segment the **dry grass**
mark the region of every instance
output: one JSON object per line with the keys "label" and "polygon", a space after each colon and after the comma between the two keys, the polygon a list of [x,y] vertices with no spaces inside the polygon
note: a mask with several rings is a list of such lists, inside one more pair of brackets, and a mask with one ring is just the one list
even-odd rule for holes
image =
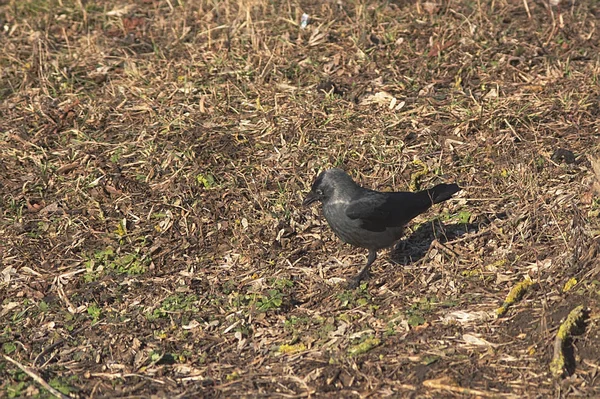
{"label": "dry grass", "polygon": [[[593,1],[563,2],[554,8],[541,1],[445,2],[370,1],[304,2],[141,0],[136,3],[70,0],[14,0],[0,8],[0,176],[1,334],[0,397],[48,396],[48,387],[70,397],[470,397],[555,397],[600,395],[596,377],[600,367],[598,250],[600,231],[599,161],[600,59],[597,4]],[[371,281],[354,291],[346,291],[340,282],[356,273],[366,254],[338,243],[316,209],[301,209],[302,198],[319,169],[341,165],[365,185],[382,190],[404,190],[413,185],[425,187],[440,181],[458,181],[465,189],[458,197],[414,221],[403,245],[376,261]],[[583,330],[568,343],[566,378],[553,378],[549,370],[555,334],[563,318],[577,305],[585,305],[587,317]],[[510,291],[528,276],[534,282],[500,319],[495,315]],[[306,30],[299,27],[303,12],[311,17]]]}

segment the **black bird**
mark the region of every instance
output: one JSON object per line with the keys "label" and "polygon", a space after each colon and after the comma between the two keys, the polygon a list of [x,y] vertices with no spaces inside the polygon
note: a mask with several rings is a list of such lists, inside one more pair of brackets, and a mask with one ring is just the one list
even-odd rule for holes
{"label": "black bird", "polygon": [[358,186],[347,173],[340,169],[334,168],[323,171],[317,178],[303,203],[304,207],[316,201],[321,201],[324,215],[329,225],[338,237],[343,241],[354,246],[369,249],[367,264],[350,284],[353,289],[368,275],[371,264],[376,260],[378,250],[392,246],[402,236],[404,227],[409,221],[427,210],[433,205],[447,200],[454,194],[461,190],[457,184],[440,184],[430,189],[417,192],[379,192]]}

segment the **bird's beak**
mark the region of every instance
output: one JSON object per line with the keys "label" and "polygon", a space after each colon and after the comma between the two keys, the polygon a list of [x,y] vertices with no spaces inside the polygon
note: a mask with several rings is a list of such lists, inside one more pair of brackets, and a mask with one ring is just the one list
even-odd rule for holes
{"label": "bird's beak", "polygon": [[307,196],[303,202],[302,206],[307,206],[313,203],[314,202],[318,201],[321,199],[320,196],[315,193],[311,191]]}

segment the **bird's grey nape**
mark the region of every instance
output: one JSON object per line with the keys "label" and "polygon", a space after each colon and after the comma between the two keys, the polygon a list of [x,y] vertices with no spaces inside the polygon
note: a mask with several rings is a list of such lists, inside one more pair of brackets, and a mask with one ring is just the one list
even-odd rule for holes
{"label": "bird's grey nape", "polygon": [[350,176],[344,171],[338,168],[333,168],[324,171],[320,174],[315,182],[315,185],[320,186],[327,186],[332,187],[339,188],[347,186],[355,186],[356,184]]}

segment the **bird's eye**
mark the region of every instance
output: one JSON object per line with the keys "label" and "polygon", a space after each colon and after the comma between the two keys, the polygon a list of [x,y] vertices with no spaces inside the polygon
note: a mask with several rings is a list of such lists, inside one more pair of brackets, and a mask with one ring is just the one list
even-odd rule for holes
{"label": "bird's eye", "polygon": [[321,189],[317,189],[316,192],[317,195],[321,196],[323,195],[323,191]]}

